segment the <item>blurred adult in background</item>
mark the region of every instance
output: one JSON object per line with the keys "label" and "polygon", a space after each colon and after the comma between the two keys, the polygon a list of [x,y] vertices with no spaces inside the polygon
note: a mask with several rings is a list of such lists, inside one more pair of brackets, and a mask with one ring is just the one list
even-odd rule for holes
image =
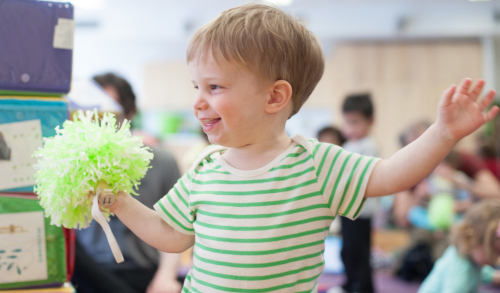
{"label": "blurred adult in background", "polygon": [[[116,217],[111,217],[109,224],[122,251],[125,261],[119,264],[115,261],[102,228],[94,220],[89,228],[77,231],[77,246],[74,276],[72,280],[79,293],[144,293],[179,293],[182,287],[178,279],[177,273],[180,260],[180,254],[169,254],[158,251],[141,240],[134,234]],[[152,148],[154,157],[151,163],[152,168],[148,170],[137,191],[139,201],[150,208],[168,192],[180,177],[179,169],[173,155],[167,151],[156,147],[158,140],[152,137],[146,136],[144,143]],[[135,100],[135,95],[129,83],[123,78],[111,73],[95,76],[94,80],[101,86],[106,93],[121,105],[124,111],[123,119],[132,120],[137,111]]]}

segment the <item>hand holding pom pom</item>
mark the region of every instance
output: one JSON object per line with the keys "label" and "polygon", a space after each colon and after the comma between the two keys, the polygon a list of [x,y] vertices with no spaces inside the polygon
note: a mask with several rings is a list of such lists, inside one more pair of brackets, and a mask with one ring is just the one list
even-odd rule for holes
{"label": "hand holding pom pom", "polygon": [[[131,136],[128,120],[118,127],[114,115],[105,113],[100,122],[97,113],[87,112],[85,115],[80,111],[73,121],[66,121],[63,125],[63,129],[56,128],[56,137],[44,139],[44,147],[34,154],[38,160],[35,191],[38,195],[46,216],[51,217],[51,224],[62,225],[67,228],[87,228],[93,217],[106,229],[109,212],[100,213],[96,199],[100,199],[103,207],[111,205],[116,193],[121,190],[135,195],[133,188],[137,186],[149,167],[149,163],[153,156],[148,147],[144,147],[141,138]],[[89,193],[99,195],[93,198]],[[94,211],[92,211],[92,201],[94,201]]]}

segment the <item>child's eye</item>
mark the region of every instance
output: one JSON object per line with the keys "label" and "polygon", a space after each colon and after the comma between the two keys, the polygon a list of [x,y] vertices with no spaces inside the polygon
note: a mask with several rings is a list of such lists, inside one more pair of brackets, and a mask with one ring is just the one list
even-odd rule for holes
{"label": "child's eye", "polygon": [[211,90],[215,90],[221,87],[217,85],[210,85]]}
{"label": "child's eye", "polygon": [[198,89],[198,86],[194,86],[195,89]]}

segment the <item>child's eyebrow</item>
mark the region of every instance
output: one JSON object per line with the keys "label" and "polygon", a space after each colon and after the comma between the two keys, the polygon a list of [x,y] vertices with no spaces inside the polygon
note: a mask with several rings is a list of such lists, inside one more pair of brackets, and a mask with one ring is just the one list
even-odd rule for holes
{"label": "child's eyebrow", "polygon": [[210,76],[206,77],[204,77],[201,79],[205,82],[210,83],[230,83],[231,81],[227,79],[221,77],[217,77]]}

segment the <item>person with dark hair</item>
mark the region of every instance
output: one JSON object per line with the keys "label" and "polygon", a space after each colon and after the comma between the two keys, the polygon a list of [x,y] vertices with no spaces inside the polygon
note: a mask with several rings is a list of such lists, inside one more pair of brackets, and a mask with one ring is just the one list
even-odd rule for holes
{"label": "person with dark hair", "polygon": [[[353,221],[345,217],[341,217],[343,244],[341,255],[345,270],[346,280],[342,287],[343,291],[352,292],[373,293],[374,289],[372,278],[372,269],[370,261],[371,235],[371,218],[376,212],[378,203],[378,199],[371,198],[367,200],[357,219]],[[369,135],[374,121],[374,108],[371,99],[371,95],[367,93],[365,94],[356,94],[347,96],[343,102],[342,109],[344,123],[342,127],[342,132],[347,140],[343,145],[343,148],[350,152],[368,156],[377,157],[379,153],[376,141]]]}
{"label": "person with dark hair", "polygon": [[318,131],[317,136],[318,141],[323,142],[330,143],[335,145],[342,146],[345,142],[346,141],[342,133],[338,128],[331,126],[327,126]]}
{"label": "person with dark hair", "polygon": [[[160,293],[177,293],[181,291],[181,283],[177,278],[177,271],[180,260],[180,254],[163,253],[145,243],[133,233],[116,217],[111,217],[109,224],[123,253],[125,259],[124,263],[116,263],[102,229],[94,220],[88,228],[77,231],[77,245],[74,275],[72,281],[76,288],[78,293]],[[137,191],[139,195],[137,199],[150,208],[169,191],[180,177],[179,168],[172,154],[164,150],[148,144],[151,140],[144,140],[145,144],[151,147],[154,154],[151,167],[143,178]],[[94,80],[101,86],[106,93],[120,104],[124,110],[123,119],[131,120],[137,111],[135,102],[136,98],[131,86],[125,79],[112,73],[95,76]]]}
{"label": "person with dark hair", "polygon": [[105,74],[93,76],[93,80],[100,85],[105,92],[112,98],[121,105],[124,111],[124,118],[130,120],[134,117],[137,111],[136,104],[136,97],[133,91],[131,86],[128,81],[121,77],[113,73],[107,73]]}

